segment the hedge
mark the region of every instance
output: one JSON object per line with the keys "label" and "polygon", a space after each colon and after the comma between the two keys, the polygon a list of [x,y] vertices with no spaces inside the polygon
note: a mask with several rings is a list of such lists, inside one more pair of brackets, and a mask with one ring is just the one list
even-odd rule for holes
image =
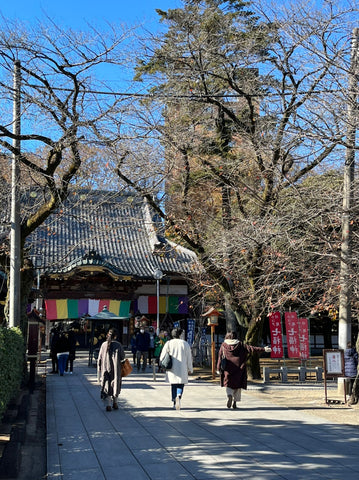
{"label": "hedge", "polygon": [[0,420],[3,416],[9,403],[19,392],[23,378],[24,372],[24,366],[25,352],[24,339],[20,329],[16,327],[12,328],[0,327]]}

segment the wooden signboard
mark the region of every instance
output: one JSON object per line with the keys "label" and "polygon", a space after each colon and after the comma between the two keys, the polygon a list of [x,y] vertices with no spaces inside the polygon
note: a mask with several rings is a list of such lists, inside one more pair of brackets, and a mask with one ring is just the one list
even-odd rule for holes
{"label": "wooden signboard", "polygon": [[[325,402],[328,403],[327,394],[327,378],[336,378],[345,376],[344,363],[344,351],[341,349],[323,349],[324,374],[325,398]],[[344,388],[344,401],[346,404],[346,394]]]}

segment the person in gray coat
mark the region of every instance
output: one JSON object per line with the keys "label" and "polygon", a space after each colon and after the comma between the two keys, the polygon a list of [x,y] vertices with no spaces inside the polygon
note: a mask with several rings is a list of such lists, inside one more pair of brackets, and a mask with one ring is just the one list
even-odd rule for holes
{"label": "person in gray coat", "polygon": [[106,406],[106,411],[117,410],[118,408],[118,397],[121,391],[122,382],[121,371],[121,363],[125,358],[125,352],[121,343],[117,340],[118,334],[116,329],[112,328],[108,331],[106,339],[101,346],[97,362],[97,374],[98,380],[101,386],[101,397],[104,401]]}
{"label": "person in gray coat", "polygon": [[184,389],[184,385],[188,383],[188,376],[192,374],[193,370],[193,364],[191,348],[188,343],[180,338],[182,334],[183,330],[179,328],[176,328],[171,331],[172,339],[166,342],[163,347],[160,356],[160,362],[163,360],[167,352],[168,352],[172,359],[172,367],[170,370],[166,370],[166,381],[171,384],[171,396],[174,409],[180,410],[181,406],[181,401]]}

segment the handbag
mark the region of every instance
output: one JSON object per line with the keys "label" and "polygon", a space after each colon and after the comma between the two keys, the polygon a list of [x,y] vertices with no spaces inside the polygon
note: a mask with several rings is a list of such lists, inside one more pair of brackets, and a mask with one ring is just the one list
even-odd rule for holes
{"label": "handbag", "polygon": [[162,360],[161,359],[160,366],[167,370],[170,370],[172,367],[172,359],[171,355],[167,352]]}
{"label": "handbag", "polygon": [[128,359],[125,359],[121,364],[121,377],[125,377],[129,375],[132,372],[133,368]]}
{"label": "handbag", "polygon": [[222,372],[226,370],[227,362],[227,360],[225,354],[223,353],[221,358],[220,365],[220,369]]}

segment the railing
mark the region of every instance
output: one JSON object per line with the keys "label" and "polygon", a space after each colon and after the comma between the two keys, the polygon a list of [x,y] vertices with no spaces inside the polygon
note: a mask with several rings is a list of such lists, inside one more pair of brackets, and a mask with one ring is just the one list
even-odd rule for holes
{"label": "railing", "polygon": [[323,381],[323,368],[318,366],[313,368],[308,367],[304,366],[292,367],[287,367],[283,366],[278,368],[270,367],[263,367],[263,383],[269,383],[271,380],[271,374],[278,376],[283,383],[288,382],[288,374],[298,376],[299,382],[304,382],[308,380],[307,376],[314,373],[317,382]]}

